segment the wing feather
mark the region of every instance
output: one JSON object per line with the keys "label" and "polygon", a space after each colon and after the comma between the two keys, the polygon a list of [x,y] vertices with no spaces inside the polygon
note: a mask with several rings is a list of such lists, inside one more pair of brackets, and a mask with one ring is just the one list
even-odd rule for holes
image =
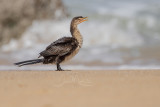
{"label": "wing feather", "polygon": [[59,39],[56,41],[50,44],[45,50],[40,53],[40,55],[45,57],[48,56],[56,56],[57,55],[62,56],[66,54],[67,54],[75,49],[77,49],[75,48],[79,45],[76,43],[78,43],[76,39],[71,37],[64,37],[60,39]]}

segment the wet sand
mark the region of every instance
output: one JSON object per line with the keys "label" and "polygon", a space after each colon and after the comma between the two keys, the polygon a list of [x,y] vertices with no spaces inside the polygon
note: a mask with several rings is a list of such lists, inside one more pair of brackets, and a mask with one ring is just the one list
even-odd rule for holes
{"label": "wet sand", "polygon": [[67,71],[63,72],[51,71],[0,71],[0,107],[160,107],[160,70],[109,70],[105,71]]}

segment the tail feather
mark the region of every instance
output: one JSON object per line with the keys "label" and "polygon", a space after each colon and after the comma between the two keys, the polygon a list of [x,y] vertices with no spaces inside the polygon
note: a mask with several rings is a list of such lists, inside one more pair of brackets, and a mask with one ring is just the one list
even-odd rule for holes
{"label": "tail feather", "polygon": [[35,62],[40,59],[33,59],[35,60],[30,60],[19,62],[13,64],[17,65],[30,62]]}
{"label": "tail feather", "polygon": [[20,67],[26,65],[36,64],[39,63],[43,62],[43,59],[36,59],[34,60],[29,60],[15,63],[14,64],[19,66]]}

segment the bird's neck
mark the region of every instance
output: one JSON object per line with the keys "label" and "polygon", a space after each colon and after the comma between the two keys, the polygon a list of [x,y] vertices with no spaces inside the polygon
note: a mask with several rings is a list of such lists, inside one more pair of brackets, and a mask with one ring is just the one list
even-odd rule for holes
{"label": "bird's neck", "polygon": [[70,30],[72,37],[75,37],[73,38],[77,39],[78,42],[80,47],[82,46],[83,42],[83,38],[79,30],[78,29],[77,25],[71,23]]}

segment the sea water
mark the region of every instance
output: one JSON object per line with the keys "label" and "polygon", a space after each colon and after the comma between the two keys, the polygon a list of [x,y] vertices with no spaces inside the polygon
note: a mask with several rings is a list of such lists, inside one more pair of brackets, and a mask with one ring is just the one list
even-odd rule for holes
{"label": "sea water", "polygon": [[[83,36],[84,40],[83,46],[78,55],[69,62],[65,64],[66,68],[81,69],[136,69],[140,68],[147,69],[155,69],[159,68],[160,62],[160,5],[160,0],[96,0],[63,0],[64,4],[69,12],[70,16],[65,19],[58,21],[51,20],[41,21],[34,21],[32,25],[28,28],[21,38],[15,40],[11,40],[9,44],[2,46],[1,50],[2,52],[0,57],[5,60],[8,65],[11,65],[13,62],[37,58],[39,52],[43,51],[47,45],[59,38],[65,36],[71,36],[69,28],[72,17],[77,16],[87,16],[89,20],[79,25],[80,32]],[[42,66],[41,69],[52,69],[52,66]],[[26,68],[34,69],[35,66],[30,66]],[[6,68],[2,62],[3,66],[2,69]],[[12,69],[15,69],[12,65]],[[25,68],[20,68],[25,70]],[[39,68],[39,64],[37,68]]]}

